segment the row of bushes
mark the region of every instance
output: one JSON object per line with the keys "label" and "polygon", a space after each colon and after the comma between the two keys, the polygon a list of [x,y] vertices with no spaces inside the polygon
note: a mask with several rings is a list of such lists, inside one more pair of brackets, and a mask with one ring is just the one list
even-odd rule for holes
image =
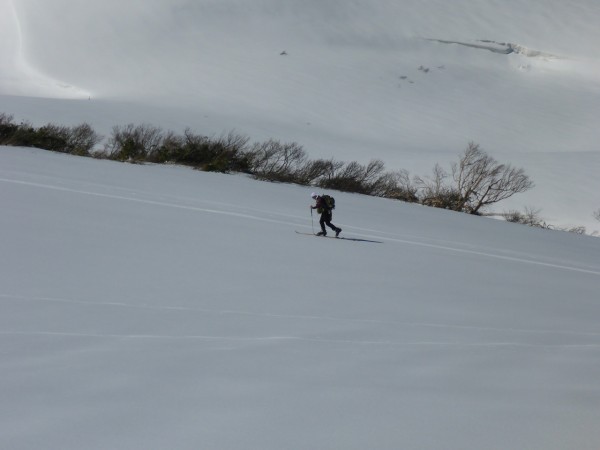
{"label": "row of bushes", "polygon": [[470,143],[457,163],[452,164],[449,173],[436,164],[431,177],[411,177],[406,170],[387,171],[383,161],[375,159],[367,164],[338,161],[334,159],[310,159],[302,146],[296,143],[287,143],[272,139],[264,142],[250,143],[249,137],[232,132],[214,137],[196,134],[187,128],[182,135],[147,124],[137,125],[115,126],[101,150],[96,147],[103,139],[87,124],[69,127],[50,124],[37,128],[26,122],[16,124],[11,116],[0,113],[0,144],[33,147],[86,156],[138,163],[144,162],[181,164],[207,171],[247,173],[258,179],[279,182],[289,182],[303,185],[388,198],[476,214],[489,205],[531,188],[533,184],[523,170],[499,163],[476,144]]}
{"label": "row of bushes", "polygon": [[431,206],[477,214],[487,206],[533,187],[533,183],[522,169],[499,163],[476,144],[470,143],[457,163],[452,164],[450,173],[436,165],[432,177],[410,177],[406,170],[387,171],[383,161],[376,159],[364,164],[326,159],[311,160],[302,146],[294,142],[287,143],[272,139],[267,141],[250,144],[249,138],[234,132],[216,137],[195,134],[187,128],[182,136],[150,125],[131,125],[115,127],[103,151],[103,157],[123,161],[185,164],[202,170],[225,172],[246,172],[261,180],[291,183],[420,203]]}
{"label": "row of bushes", "polygon": [[12,116],[0,112],[0,145],[33,147],[77,155],[135,163],[170,163],[190,166],[200,170],[228,173],[233,172],[244,172],[262,180],[291,183],[417,202],[416,189],[411,188],[407,171],[388,172],[382,160],[374,160],[365,165],[355,162],[348,163],[331,159],[310,160],[302,146],[294,142],[288,143],[272,139],[263,142],[251,143],[249,137],[233,132],[214,137],[196,134],[187,128],[182,135],[147,124],[116,126],[102,148],[96,148],[103,139],[87,124],[68,127],[49,124],[36,128],[27,122],[15,123]]}
{"label": "row of bushes", "polygon": [[232,132],[216,137],[195,134],[187,128],[182,136],[169,131],[165,133],[159,128],[149,125],[130,125],[113,128],[112,134],[104,148],[104,156],[111,159],[134,162],[172,163],[192,166],[205,171],[232,172],[242,172],[250,174],[258,179],[279,182],[288,182],[344,191],[412,201],[418,200],[414,193],[408,190],[405,181],[409,176],[404,172],[386,172],[383,161],[375,160],[366,165],[355,162],[347,163],[330,159],[310,160],[302,146],[294,142],[288,143],[272,139],[263,142],[251,143],[248,137]]}
{"label": "row of bushes", "polygon": [[60,152],[83,156],[91,156],[92,149],[103,139],[92,128],[89,124],[83,124],[72,127],[61,126],[50,124],[37,128],[26,122],[15,124],[12,116],[0,112],[0,145],[32,147],[40,148]]}

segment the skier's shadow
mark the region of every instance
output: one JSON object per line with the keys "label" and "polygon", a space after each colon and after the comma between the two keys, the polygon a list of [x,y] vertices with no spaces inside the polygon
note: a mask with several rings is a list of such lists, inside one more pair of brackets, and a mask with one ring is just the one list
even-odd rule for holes
{"label": "skier's shadow", "polygon": [[[358,242],[375,243],[382,244],[385,242],[381,241],[373,240],[358,238],[346,237],[342,236],[338,237],[330,236],[323,236],[327,238],[352,241]],[[317,235],[313,233],[303,232],[296,230],[295,232],[302,235],[313,236],[322,237]]]}
{"label": "skier's shadow", "polygon": [[385,242],[381,241],[373,240],[357,238],[339,237],[337,238],[340,239],[358,242],[375,243],[382,244]]}

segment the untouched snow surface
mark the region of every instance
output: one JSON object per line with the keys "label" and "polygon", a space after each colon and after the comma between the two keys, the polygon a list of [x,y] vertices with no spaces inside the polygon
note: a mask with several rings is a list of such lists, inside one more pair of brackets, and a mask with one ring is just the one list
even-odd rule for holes
{"label": "untouched snow surface", "polygon": [[463,449],[596,450],[600,444],[600,300],[600,239],[538,229],[381,199],[338,193],[334,223],[342,227],[344,235],[364,241],[335,240],[298,235],[293,230],[311,231],[310,190],[297,186],[256,182],[245,177],[203,173],[179,167],[123,164],[62,155],[38,150],[0,147],[0,448],[15,450],[47,449],[229,449]]}

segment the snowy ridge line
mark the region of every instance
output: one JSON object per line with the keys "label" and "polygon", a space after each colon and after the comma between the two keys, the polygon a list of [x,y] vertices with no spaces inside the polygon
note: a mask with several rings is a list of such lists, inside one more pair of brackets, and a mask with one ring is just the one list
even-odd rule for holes
{"label": "snowy ridge line", "polygon": [[40,336],[112,339],[145,340],[194,340],[240,342],[298,341],[316,343],[360,345],[369,346],[393,346],[402,347],[425,346],[466,347],[513,347],[536,348],[565,348],[600,349],[600,343],[578,344],[536,344],[517,342],[454,342],[432,341],[410,341],[402,342],[398,341],[372,340],[334,339],[304,337],[300,336],[259,336],[255,337],[241,336],[178,335],[129,334],[114,334],[63,332],[41,331],[0,331],[0,335]]}
{"label": "snowy ridge line", "polygon": [[[293,222],[262,217],[250,214],[184,205],[118,195],[100,193],[57,186],[33,182],[24,181],[5,178],[0,178],[0,182],[10,183],[84,195],[134,202],[157,206],[223,215],[254,220],[271,223],[298,226]],[[434,244],[390,237],[383,237],[379,235],[361,234],[357,233],[358,236],[371,239],[381,239],[404,244],[444,250],[460,253],[476,255],[508,261],[541,266],[551,268],[595,275],[600,277],[600,270],[588,269],[560,264],[544,262],[526,258],[507,256],[494,253],[465,249],[438,244]]]}
{"label": "snowy ridge line", "polygon": [[543,330],[489,327],[435,323],[413,322],[406,322],[389,320],[373,319],[350,318],[326,316],[281,314],[235,310],[219,310],[181,306],[168,306],[141,304],[129,304],[121,302],[95,302],[49,297],[29,297],[18,295],[0,294],[0,299],[12,299],[20,301],[34,301],[64,303],[97,307],[113,307],[135,309],[166,311],[177,311],[205,313],[220,315],[254,316],[264,318],[308,320],[348,323],[360,323],[390,325],[419,328],[433,328],[485,332],[499,332],[543,335],[548,334],[556,334],[569,336],[596,337],[600,336],[600,332],[589,332],[558,330]]}

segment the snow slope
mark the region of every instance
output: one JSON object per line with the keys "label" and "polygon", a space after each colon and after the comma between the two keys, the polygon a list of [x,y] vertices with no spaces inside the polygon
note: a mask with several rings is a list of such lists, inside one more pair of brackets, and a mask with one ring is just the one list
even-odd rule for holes
{"label": "snow slope", "polygon": [[[528,206],[539,208],[548,222],[562,226],[585,225],[590,233],[599,228],[591,213],[599,208],[597,175],[600,169],[598,117],[600,89],[600,5],[596,0],[468,1],[422,0],[342,1],[252,0],[169,0],[80,2],[75,0],[0,0],[3,34],[0,110],[41,125],[49,121],[73,125],[85,119],[106,135],[114,125],[147,122],[180,132],[187,127],[211,135],[235,129],[257,140],[272,138],[300,142],[312,156],[364,162],[376,157],[385,161],[389,169],[405,169],[422,176],[437,162],[447,167],[471,140],[476,142],[500,161],[522,166],[535,179],[536,189],[498,207],[497,211]],[[80,98],[82,101],[30,97]]]}
{"label": "snow slope", "polygon": [[263,183],[240,176],[209,174],[172,166],[131,165],[80,158],[31,149],[2,147],[0,155],[0,448],[23,449],[284,449],[321,448],[346,450],[416,448],[452,450],[504,448],[597,450],[600,440],[600,341],[598,287],[600,283],[600,239],[548,231],[382,199],[338,193],[334,222],[358,242],[297,235],[294,230],[311,231],[310,190],[299,186]]}
{"label": "snow slope", "polygon": [[40,72],[27,58],[24,41],[24,34],[22,28],[22,16],[18,13],[14,0],[0,0],[0,93],[8,93],[12,95],[35,96],[63,98],[79,98],[88,97],[90,93],[60,81]]}

